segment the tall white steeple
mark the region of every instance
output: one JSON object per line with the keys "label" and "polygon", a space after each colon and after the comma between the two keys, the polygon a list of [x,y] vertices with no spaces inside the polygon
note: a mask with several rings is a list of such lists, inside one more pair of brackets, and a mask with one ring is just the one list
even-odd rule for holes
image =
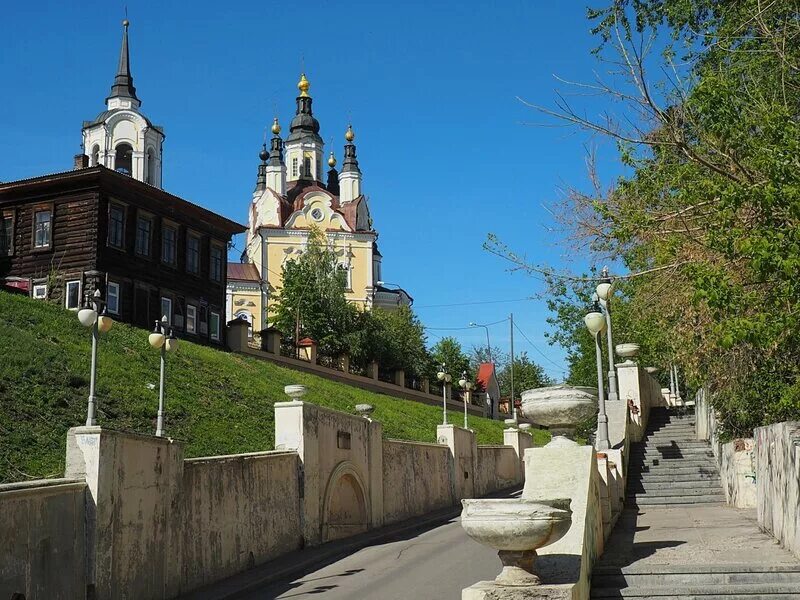
{"label": "tall white steeple", "polygon": [[123,22],[123,36],[117,71],[110,94],[106,100],[107,109],[101,113],[92,121],[85,121],[83,127],[83,153],[89,157],[89,166],[102,165],[129,175],[139,180],[157,187],[162,187],[162,147],[165,136],[161,127],[154,125],[140,111],[141,102],[137,97],[130,69],[128,34],[129,22],[126,18]]}
{"label": "tall white steeple", "polygon": [[353,142],[355,135],[351,125],[349,125],[345,135],[344,159],[341,172],[339,174],[339,194],[341,203],[345,204],[357,199],[362,195],[361,186],[362,174],[359,167],[356,152],[356,148]]}

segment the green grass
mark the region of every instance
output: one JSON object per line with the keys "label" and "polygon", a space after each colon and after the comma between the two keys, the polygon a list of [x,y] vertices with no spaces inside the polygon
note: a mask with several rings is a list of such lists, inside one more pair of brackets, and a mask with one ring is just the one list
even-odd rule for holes
{"label": "green grass", "polygon": [[[373,417],[383,423],[385,437],[433,442],[442,411],[436,407],[366,391],[248,357],[182,341],[177,352],[167,358],[167,435],[185,441],[187,458],[273,449],[274,445],[274,402],[286,400],[282,387],[297,382],[309,387],[306,401],[350,413],[359,402],[375,406]],[[78,323],[75,313],[47,303],[0,291],[0,481],[14,481],[63,475],[66,429],[85,423],[90,353],[90,333]],[[117,429],[154,433],[158,391],[149,389],[148,384],[158,384],[158,352],[148,346],[146,331],[117,322],[109,333],[101,336],[98,355],[98,424]],[[470,426],[476,431],[479,444],[502,443],[502,422],[470,416]],[[550,438],[546,432],[534,430],[535,442],[540,445]],[[448,416],[449,422],[460,423],[464,413],[454,412]]]}

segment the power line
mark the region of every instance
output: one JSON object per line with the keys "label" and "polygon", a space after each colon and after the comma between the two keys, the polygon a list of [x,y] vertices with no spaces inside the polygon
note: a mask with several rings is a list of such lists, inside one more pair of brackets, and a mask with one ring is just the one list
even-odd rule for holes
{"label": "power line", "polygon": [[489,304],[508,303],[527,301],[536,300],[532,297],[526,297],[522,298],[504,300],[476,301],[460,303],[444,304],[421,305],[417,305],[416,308],[438,308],[464,306]]}
{"label": "power line", "polygon": [[[425,330],[454,331],[467,330],[471,330],[476,328],[474,326],[460,327],[431,327],[423,326]],[[485,325],[487,327],[503,323],[508,321],[508,317]]]}
{"label": "power line", "polygon": [[563,366],[556,363],[544,354],[527,336],[516,324],[514,326],[517,330],[536,352],[540,354],[543,358],[555,366],[561,371],[563,371]]}

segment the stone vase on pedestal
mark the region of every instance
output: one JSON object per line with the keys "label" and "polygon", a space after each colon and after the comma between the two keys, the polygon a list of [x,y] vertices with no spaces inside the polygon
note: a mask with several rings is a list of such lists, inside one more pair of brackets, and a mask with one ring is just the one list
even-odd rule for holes
{"label": "stone vase on pedestal", "polygon": [[530,420],[549,429],[554,439],[547,446],[574,445],[574,433],[577,425],[597,412],[598,399],[596,393],[592,388],[566,385],[557,385],[523,391],[521,403],[523,414]]}
{"label": "stone vase on pedestal", "polygon": [[467,534],[476,541],[497,550],[504,567],[494,583],[501,586],[540,586],[541,581],[535,570],[536,550],[560,540],[571,527],[570,499],[562,499],[531,501],[523,499],[471,499],[462,501],[461,524]]}

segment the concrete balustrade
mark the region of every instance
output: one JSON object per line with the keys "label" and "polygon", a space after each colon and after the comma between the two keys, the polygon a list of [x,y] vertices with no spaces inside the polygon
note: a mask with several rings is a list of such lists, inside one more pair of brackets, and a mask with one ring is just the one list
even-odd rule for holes
{"label": "concrete balustrade", "polygon": [[370,418],[343,413],[300,401],[275,403],[275,451],[185,460],[181,441],[95,427],[72,428],[67,437],[66,479],[0,485],[0,599],[23,593],[27,598],[70,599],[87,596],[100,600],[119,597],[119,590],[138,600],[172,598],[293,551],[352,535],[458,504],[459,500],[522,485],[521,455],[532,445],[530,435],[518,430],[505,434],[506,445],[478,446],[473,432],[453,425],[437,427],[437,445],[383,439],[382,424]]}

